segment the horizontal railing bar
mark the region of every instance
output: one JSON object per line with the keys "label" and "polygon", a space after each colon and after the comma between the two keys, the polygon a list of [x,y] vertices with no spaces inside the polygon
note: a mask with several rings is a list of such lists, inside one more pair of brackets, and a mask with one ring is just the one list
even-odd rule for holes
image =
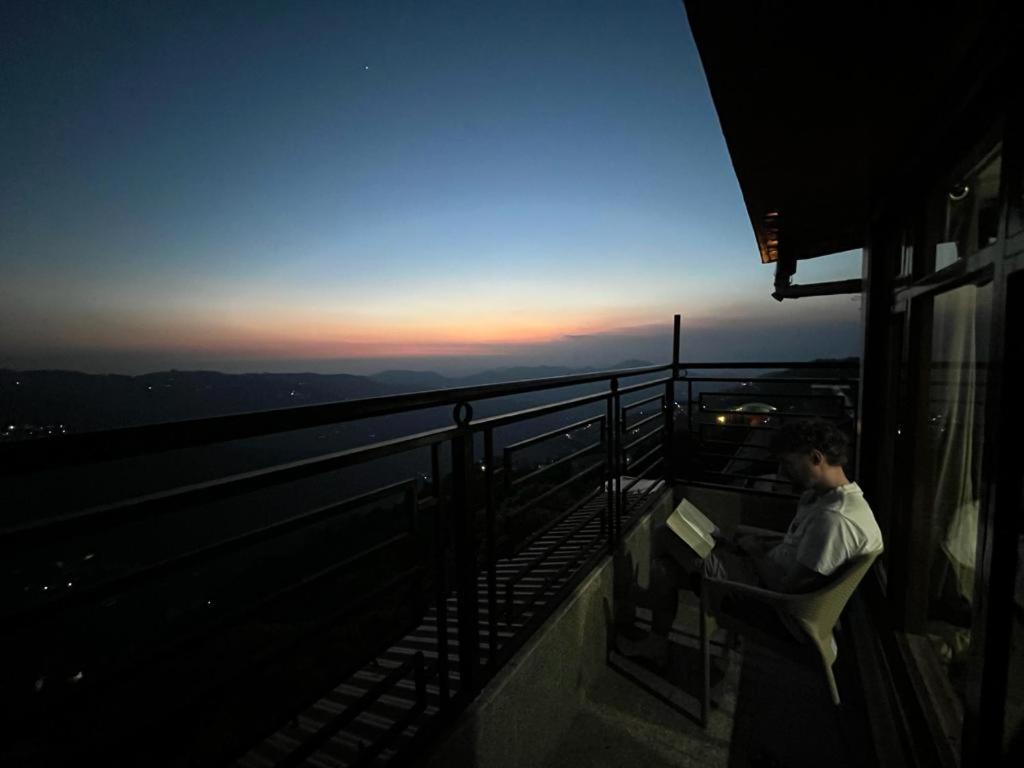
{"label": "horizontal railing bar", "polygon": [[495,428],[560,411],[582,406],[607,399],[610,394],[606,391],[559,402],[553,404],[538,406],[511,413],[488,417],[473,421],[470,426],[475,429]]}
{"label": "horizontal railing bar", "polygon": [[657,435],[664,430],[664,423],[661,423],[655,428],[646,433],[640,437],[622,446],[622,450],[625,451],[631,450],[648,439],[652,436]]}
{"label": "horizontal railing bar", "polygon": [[[150,454],[320,426],[464,402],[654,373],[673,369],[671,364],[653,366],[404,394],[230,415],[78,434],[69,434],[0,445],[0,476],[72,464],[89,463]],[[800,369],[857,368],[860,363],[695,363],[681,364],[680,369]],[[652,382],[620,389],[621,393],[656,385]]]}
{"label": "horizontal railing bar", "polygon": [[682,376],[677,380],[698,383],[738,383],[745,382],[789,384],[816,384],[855,385],[860,379],[845,377],[838,377],[834,378],[820,377],[813,378],[809,377],[793,378],[795,377],[763,378],[756,379],[737,377],[696,377]]}
{"label": "horizontal railing bar", "polygon": [[389,415],[428,408],[634,376],[671,370],[671,364],[642,367],[394,395],[204,418],[76,434],[68,434],[39,439],[0,444],[0,476],[75,464],[86,464],[214,444],[223,442]]}
{"label": "horizontal railing bar", "polygon": [[749,392],[725,391],[705,392],[700,393],[700,397],[713,397],[748,398],[759,395],[767,398],[780,399],[819,400],[831,400],[844,402],[842,396],[837,394],[804,394],[782,393]]}
{"label": "horizontal railing bar", "polygon": [[592,417],[567,425],[563,428],[555,429],[549,431],[506,446],[503,451],[507,454],[514,452],[539,442],[594,423],[604,421],[606,415],[602,414],[597,416]]}
{"label": "horizontal railing bar", "polygon": [[525,510],[535,505],[568,486],[572,483],[599,468],[603,468],[605,461],[603,460],[588,467],[559,484],[553,487],[536,497],[517,507],[513,510],[506,513],[511,517],[519,515]]}
{"label": "horizontal railing bar", "polygon": [[634,460],[626,469],[632,471],[636,471],[635,468],[641,465],[650,457],[663,450],[664,446],[660,445],[657,445],[645,453],[640,457]]}
{"label": "horizontal railing bar", "polygon": [[713,475],[725,477],[731,477],[760,482],[769,482],[775,484],[781,484],[793,487],[793,482],[782,479],[775,479],[741,473],[707,470],[702,470],[703,474]]}
{"label": "horizontal railing bar", "polygon": [[320,474],[396,453],[445,441],[459,430],[455,426],[413,435],[238,474],[146,495],[0,531],[0,550],[13,546],[24,546],[41,537],[54,535],[55,531],[66,534],[86,529],[99,523],[112,524],[134,513],[152,514],[164,509],[186,504],[208,502]]}
{"label": "horizontal railing bar", "polygon": [[679,369],[700,369],[704,370],[713,369],[809,369],[822,368],[826,369],[849,368],[860,368],[860,360],[854,361],[814,361],[790,362],[680,362]]}
{"label": "horizontal railing bar", "polygon": [[[719,458],[728,460],[747,461],[753,461],[778,464],[777,458],[774,462],[770,450],[768,458],[763,458],[748,456],[739,456],[735,454],[724,453],[720,453],[712,451],[701,450],[698,454],[702,457],[706,457]],[[756,448],[761,449],[756,446],[746,446],[750,449]],[[741,448],[745,447],[740,444],[736,444]],[[770,449],[762,449],[767,451]]]}
{"label": "horizontal railing bar", "polygon": [[664,420],[664,411],[661,411],[634,423],[627,425],[625,430],[630,431],[639,428],[655,420]]}
{"label": "horizontal railing bar", "polygon": [[86,585],[72,592],[65,592],[48,601],[22,607],[13,611],[0,613],[5,619],[30,613],[36,613],[81,602],[87,599],[99,600],[122,588],[127,589],[197,562],[267,539],[279,537],[379,499],[387,498],[400,490],[404,493],[415,492],[415,479],[406,479],[375,490],[312,510],[185,553],[111,578],[104,581]]}
{"label": "horizontal railing bar", "polygon": [[510,481],[510,487],[515,487],[539,476],[552,469],[570,462],[575,459],[592,451],[603,446],[603,442],[596,442],[565,456],[528,474]]}
{"label": "horizontal railing bar", "polygon": [[677,478],[677,482],[689,486],[731,491],[752,495],[763,495],[790,498],[794,500],[799,499],[799,494],[763,490],[754,488],[747,488],[743,486],[735,486],[726,484],[700,480],[681,479]]}
{"label": "horizontal railing bar", "polygon": [[[741,448],[756,449],[766,451],[772,454],[772,449],[768,446],[760,446],[758,445],[726,440],[719,440],[708,438],[704,438],[700,440],[702,445],[714,445]],[[700,454],[704,451],[698,451]]]}
{"label": "horizontal railing bar", "polygon": [[[699,410],[697,414],[726,415],[732,415],[742,417],[757,417],[780,418],[784,417],[797,418],[838,418],[846,414],[819,414],[807,412],[774,411],[770,412],[738,411],[723,409],[717,409],[707,408],[702,406]],[[730,425],[733,426],[745,426],[743,425]]]}
{"label": "horizontal railing bar", "polygon": [[[627,404],[622,406],[621,410],[624,415],[633,409],[653,402],[662,400],[664,397],[664,393],[659,393],[632,403]],[[670,380],[669,379],[665,379],[659,383],[664,383]]]}
{"label": "horizontal railing bar", "polygon": [[620,387],[618,391],[620,395],[624,395],[650,388],[655,386],[662,385],[672,380],[671,376],[626,386],[624,387]]}

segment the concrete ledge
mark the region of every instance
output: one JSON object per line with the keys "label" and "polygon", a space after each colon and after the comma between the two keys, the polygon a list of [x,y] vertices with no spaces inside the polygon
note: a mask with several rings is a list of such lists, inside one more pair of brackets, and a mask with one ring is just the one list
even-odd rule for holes
{"label": "concrete ledge", "polygon": [[559,745],[584,702],[586,691],[597,683],[605,666],[614,623],[617,588],[632,581],[635,568],[644,584],[649,580],[651,518],[662,521],[673,508],[672,492],[666,489],[628,534],[614,557],[605,557],[528,642],[496,676],[463,715],[450,734],[439,745],[427,764],[433,768],[451,767],[510,768],[543,765]]}

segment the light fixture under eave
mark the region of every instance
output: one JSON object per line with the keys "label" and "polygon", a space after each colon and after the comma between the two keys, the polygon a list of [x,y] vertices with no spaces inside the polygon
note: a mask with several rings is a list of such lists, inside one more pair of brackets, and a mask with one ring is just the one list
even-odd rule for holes
{"label": "light fixture under eave", "polygon": [[764,215],[762,222],[760,247],[762,263],[771,263],[778,261],[779,243],[779,211],[770,211]]}

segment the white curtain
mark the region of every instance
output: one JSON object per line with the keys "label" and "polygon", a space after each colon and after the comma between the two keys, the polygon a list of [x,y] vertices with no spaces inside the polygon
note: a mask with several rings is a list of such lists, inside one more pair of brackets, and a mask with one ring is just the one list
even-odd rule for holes
{"label": "white curtain", "polygon": [[981,441],[975,441],[976,429],[981,417],[978,400],[978,355],[976,336],[978,301],[978,286],[968,285],[936,297],[934,304],[932,360],[944,364],[933,371],[932,402],[945,404],[940,413],[935,499],[936,522],[939,526],[940,545],[949,562],[959,593],[971,601],[975,576],[976,548],[979,513],[979,478],[974,475],[981,464]]}

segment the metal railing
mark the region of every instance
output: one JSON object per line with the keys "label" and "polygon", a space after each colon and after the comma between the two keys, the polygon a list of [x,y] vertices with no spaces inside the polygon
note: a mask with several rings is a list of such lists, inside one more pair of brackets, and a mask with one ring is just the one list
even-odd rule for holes
{"label": "metal railing", "polygon": [[[199,505],[248,504],[262,493],[411,451],[429,451],[429,483],[402,477],[366,493],[350,495],[142,563],[43,591],[6,589],[0,619],[4,671],[0,677],[0,708],[6,728],[0,753],[54,749],[103,758],[123,748],[144,749],[146,739],[177,744],[175,729],[186,730],[195,702],[226,695],[255,675],[279,680],[293,656],[324,657],[315,682],[295,686],[272,711],[243,714],[253,724],[245,739],[272,734],[381,656],[381,648],[397,648],[415,627],[429,624],[433,632],[428,656],[397,664],[338,713],[307,733],[278,763],[297,766],[376,706],[384,695],[412,673],[415,703],[371,741],[362,742],[351,763],[399,762],[419,748],[434,729],[465,706],[602,557],[612,551],[638,513],[678,478],[683,465],[701,470],[688,481],[733,484],[743,475],[706,464],[722,446],[701,419],[737,413],[713,403],[729,394],[704,387],[748,380],[690,376],[690,370],[811,369],[815,364],[680,363],[678,316],[671,364],[411,394],[0,444],[0,475],[6,483],[35,481],[62,471],[308,428],[451,406],[453,423],[426,431],[71,511],[45,508],[41,517],[0,530],[0,554],[6,581],[18,578],[17,566],[61,554],[79,540],[103,544],[126,526],[153,525],[171,531],[189,524],[176,518]],[[171,594],[213,583],[224,560],[251,553],[234,578],[254,579],[253,595],[167,622],[167,631],[137,643],[119,636],[113,649],[100,647],[113,634],[87,628],[107,621],[135,635],[133,605],[157,603]],[[572,397],[475,419],[473,405],[503,397],[568,389]],[[354,516],[369,507],[360,524],[385,530],[332,560],[331,546],[352,541]],[[261,559],[301,556],[304,547],[328,554],[282,571],[277,583]],[[147,690],[146,675],[168,680],[168,691],[148,713],[130,697]],[[173,678],[182,658],[202,658],[207,653],[231,664],[195,666],[211,674]],[[251,636],[284,625],[288,631],[237,657],[230,655]],[[539,433],[502,443],[499,432],[533,422],[543,424]],[[561,438],[571,449],[531,462],[520,458]],[[372,615],[390,602],[415,606],[406,620]],[[210,762],[233,757],[241,744],[216,742],[209,751]],[[856,385],[855,379],[775,379],[782,383]],[[122,719],[89,734],[100,710]],[[374,649],[359,644],[361,629],[373,636]],[[678,384],[688,388],[685,405],[676,402]],[[58,746],[45,735],[58,731],[68,737]],[[690,437],[688,452],[682,452],[678,435]],[[685,409],[684,430],[675,424]],[[415,723],[416,737],[402,736]]]}
{"label": "metal railing", "polygon": [[[851,476],[856,474],[858,404],[859,400],[859,360],[813,362],[711,363],[690,363],[680,372],[679,381],[686,383],[685,428],[688,462],[680,469],[689,483],[719,487],[739,491],[754,490],[765,493],[793,495],[793,485],[778,473],[778,465],[771,449],[771,436],[788,420],[817,418],[833,422],[850,438]],[[726,371],[718,376],[691,372]],[[761,376],[742,376],[738,373],[761,372]]]}

